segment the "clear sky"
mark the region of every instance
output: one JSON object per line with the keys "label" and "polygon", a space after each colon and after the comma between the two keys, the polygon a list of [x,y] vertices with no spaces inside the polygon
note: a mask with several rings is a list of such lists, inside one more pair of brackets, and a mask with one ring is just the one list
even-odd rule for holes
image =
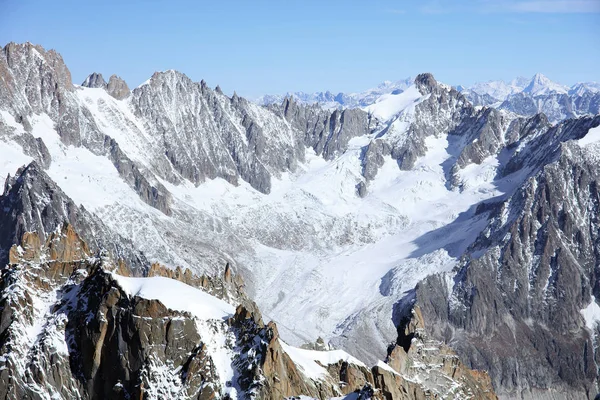
{"label": "clear sky", "polygon": [[468,85],[480,81],[530,76],[539,71],[557,82],[570,85],[579,81],[600,81],[600,0],[500,0],[394,1],[388,0],[356,1],[348,0],[210,1],[60,1],[0,0],[0,44],[29,41],[61,52],[77,84],[92,72],[101,72],[106,78],[114,73],[124,78],[132,88],[149,78],[156,70],[178,69],[197,81],[205,79],[210,86],[219,85],[227,92],[253,97],[267,93],[283,93],[287,91],[362,91],[384,80],[398,80],[424,72],[432,72],[437,79],[446,83]]}

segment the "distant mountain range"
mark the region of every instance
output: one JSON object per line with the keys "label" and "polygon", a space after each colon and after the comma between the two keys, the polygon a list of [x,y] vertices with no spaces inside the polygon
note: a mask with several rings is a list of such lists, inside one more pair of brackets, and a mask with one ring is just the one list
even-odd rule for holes
{"label": "distant mountain range", "polygon": [[[556,123],[565,119],[585,115],[596,115],[600,109],[600,83],[594,82],[582,82],[569,87],[553,81],[541,73],[537,73],[530,79],[523,77],[518,77],[508,82],[500,80],[494,80],[476,84],[470,87],[459,85],[454,87],[460,92],[475,106],[491,106],[498,109],[505,110],[523,116],[531,116],[541,112],[547,115],[550,122]],[[298,102],[304,104],[313,104],[317,103],[324,108],[332,109],[339,108],[365,108],[377,102],[382,96],[392,94],[399,94],[412,85],[413,77],[397,81],[386,81],[376,87],[363,92],[334,94],[330,91],[310,93],[298,92],[289,92],[284,95],[266,95],[259,98],[255,101],[260,105],[279,104],[287,97],[292,97]]]}
{"label": "distant mountain range", "polygon": [[311,104],[318,103],[324,108],[360,108],[368,106],[375,103],[380,96],[387,94],[399,94],[413,84],[414,77],[410,77],[403,80],[393,81],[385,81],[376,87],[362,92],[352,93],[342,93],[334,94],[330,91],[309,93],[301,92],[291,92],[281,95],[265,95],[258,98],[256,102],[261,105],[280,104],[286,97],[290,97],[302,104]]}

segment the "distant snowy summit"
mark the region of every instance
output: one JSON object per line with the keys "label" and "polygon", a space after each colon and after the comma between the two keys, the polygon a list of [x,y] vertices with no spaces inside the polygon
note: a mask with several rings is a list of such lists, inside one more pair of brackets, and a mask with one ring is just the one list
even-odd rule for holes
{"label": "distant snowy summit", "polygon": [[483,83],[479,83],[467,89],[457,88],[470,102],[477,106],[490,106],[520,115],[527,116],[543,113],[548,117],[549,121],[555,123],[570,118],[586,115],[597,115],[600,111],[600,84],[593,82],[578,83],[570,87],[554,82],[539,72],[529,80],[522,77],[516,78],[509,82],[499,81],[490,81]]}
{"label": "distant snowy summit", "polygon": [[375,88],[372,88],[362,92],[350,93],[342,93],[334,94],[330,91],[309,93],[301,92],[289,92],[283,95],[264,95],[255,100],[259,105],[281,104],[286,97],[292,98],[302,104],[318,104],[327,109],[346,108],[362,108],[373,104],[382,96],[388,94],[399,94],[405,90],[413,84],[414,77],[409,77],[403,80],[393,81],[384,81]]}
{"label": "distant snowy summit", "polygon": [[509,96],[519,93],[526,93],[532,96],[555,94],[567,94],[577,87],[581,86],[582,93],[586,91],[598,92],[599,85],[593,82],[587,83],[579,83],[570,88],[566,86],[553,81],[541,73],[537,73],[530,79],[519,77],[507,82],[501,80],[491,81],[476,84],[466,90],[474,92],[480,95],[488,95],[499,101],[506,100]]}
{"label": "distant snowy summit", "polygon": [[[531,78],[518,77],[510,81],[494,80],[475,84],[469,88],[458,84],[455,88],[460,92],[475,106],[490,106],[524,116],[530,116],[543,112],[551,122],[555,123],[565,119],[585,115],[597,115],[600,111],[600,83],[594,82],[582,82],[569,87],[553,81],[541,73],[537,73]],[[381,101],[384,97],[400,94],[412,85],[413,77],[402,80],[394,81],[385,81],[376,87],[362,92],[334,94],[330,91],[310,93],[300,92],[289,92],[284,95],[265,95],[255,100],[259,105],[281,104],[286,97],[292,98],[297,102],[303,104],[318,104],[324,109],[365,108]]]}

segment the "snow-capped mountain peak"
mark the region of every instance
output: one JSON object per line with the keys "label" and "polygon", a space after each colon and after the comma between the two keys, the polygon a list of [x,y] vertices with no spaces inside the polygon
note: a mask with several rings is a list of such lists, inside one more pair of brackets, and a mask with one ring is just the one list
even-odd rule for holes
{"label": "snow-capped mountain peak", "polygon": [[568,88],[562,85],[552,81],[544,75],[540,73],[536,73],[532,78],[528,85],[523,90],[523,92],[530,94],[534,96],[543,95],[551,93],[568,93]]}
{"label": "snow-capped mountain peak", "polygon": [[579,82],[571,87],[569,91],[569,95],[574,96],[583,96],[586,92],[595,93],[600,93],[600,83],[594,82]]}

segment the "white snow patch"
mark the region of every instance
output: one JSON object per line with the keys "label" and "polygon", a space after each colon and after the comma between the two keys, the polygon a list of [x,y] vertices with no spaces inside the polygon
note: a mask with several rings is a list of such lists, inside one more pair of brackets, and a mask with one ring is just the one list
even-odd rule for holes
{"label": "white snow patch", "polygon": [[212,319],[224,319],[229,317],[235,313],[234,307],[224,301],[210,295],[198,289],[173,279],[162,277],[136,278],[125,277],[112,272],[112,276],[126,293],[131,296],[138,296],[147,299],[153,299],[158,300],[170,309],[188,312],[201,320]]}
{"label": "white snow patch", "polygon": [[415,85],[412,85],[403,92],[399,94],[385,94],[378,98],[376,102],[373,104],[364,108],[364,110],[384,120],[388,120],[392,117],[408,107],[419,99],[423,97]]}
{"label": "white snow patch", "polygon": [[586,327],[592,331],[593,331],[597,323],[600,322],[600,307],[596,301],[595,297],[593,295],[592,300],[589,305],[585,308],[580,311],[586,323]]}
{"label": "white snow patch", "polygon": [[[14,175],[15,171],[19,168],[30,163],[33,159],[23,153],[22,147],[8,138],[4,138],[0,143],[0,184],[3,183],[8,174]],[[0,117],[6,125],[15,129],[15,134],[20,134],[24,132],[21,125],[17,123],[13,116],[8,112],[4,110],[0,110]]]}
{"label": "white snow patch", "polygon": [[461,183],[463,190],[468,187],[473,187],[482,186],[490,188],[493,181],[497,173],[497,169],[499,165],[499,161],[497,156],[489,156],[481,162],[481,164],[470,163],[458,171],[458,177]]}
{"label": "white snow patch", "polygon": [[600,142],[600,126],[593,128],[591,128],[585,136],[577,141],[577,143],[581,146],[582,146],[586,147],[590,145],[594,145]]}
{"label": "white snow patch", "polygon": [[376,365],[377,366],[383,369],[396,375],[401,375],[389,365],[386,363],[380,360],[379,360]]}
{"label": "white snow patch", "polygon": [[326,369],[323,366],[334,364],[341,360],[358,366],[366,367],[365,364],[342,350],[325,351],[321,351],[302,349],[288,345],[280,339],[279,341],[283,349],[289,356],[294,363],[299,366],[307,377],[317,380],[322,378],[328,374]]}

